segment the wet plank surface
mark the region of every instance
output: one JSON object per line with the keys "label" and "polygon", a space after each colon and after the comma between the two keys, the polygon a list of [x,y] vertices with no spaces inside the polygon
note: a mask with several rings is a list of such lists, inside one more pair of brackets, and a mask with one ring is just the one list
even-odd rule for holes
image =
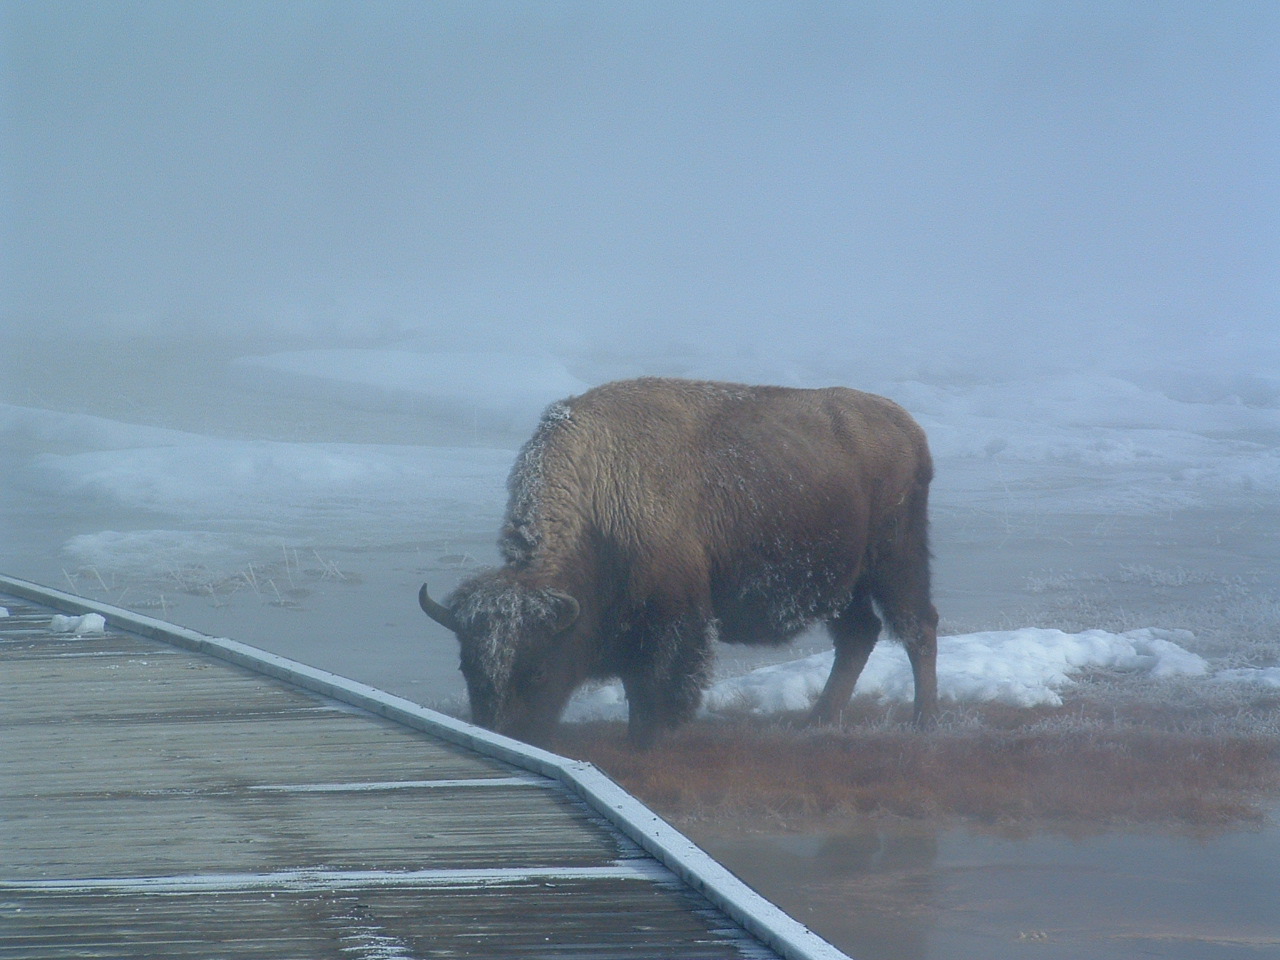
{"label": "wet plank surface", "polygon": [[0,595],[0,678],[0,958],[123,957],[770,957],[770,953],[556,782],[246,670],[113,628],[79,637],[52,630],[54,610]]}

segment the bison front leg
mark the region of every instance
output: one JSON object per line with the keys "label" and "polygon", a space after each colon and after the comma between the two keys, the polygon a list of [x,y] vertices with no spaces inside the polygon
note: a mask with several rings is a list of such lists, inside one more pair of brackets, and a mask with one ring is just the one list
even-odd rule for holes
{"label": "bison front leg", "polygon": [[636,648],[643,653],[622,676],[629,712],[628,740],[635,749],[649,749],[662,734],[693,718],[701,702],[702,692],[710,678],[711,648],[711,630],[706,623],[680,622],[660,630],[656,636]]}
{"label": "bison front leg", "polygon": [[648,750],[656,741],[661,731],[660,712],[654,679],[646,674],[634,674],[621,678],[628,702],[628,741],[633,749]]}

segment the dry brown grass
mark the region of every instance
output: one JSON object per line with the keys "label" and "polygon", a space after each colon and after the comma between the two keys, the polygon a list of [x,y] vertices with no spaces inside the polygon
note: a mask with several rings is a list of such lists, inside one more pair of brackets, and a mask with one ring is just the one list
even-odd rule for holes
{"label": "dry brown grass", "polygon": [[1052,710],[1029,711],[989,708],[923,733],[883,716],[837,728],[806,731],[776,720],[702,721],[683,728],[646,754],[627,748],[622,724],[598,723],[565,726],[559,748],[572,757],[591,761],[663,815],[685,824],[711,820],[772,827],[809,825],[825,819],[873,816],[995,824],[1063,827],[1144,822],[1205,828],[1265,820],[1265,805],[1280,789],[1280,747],[1275,738],[1254,732],[1208,734],[1175,729],[1159,723],[1107,722]]}

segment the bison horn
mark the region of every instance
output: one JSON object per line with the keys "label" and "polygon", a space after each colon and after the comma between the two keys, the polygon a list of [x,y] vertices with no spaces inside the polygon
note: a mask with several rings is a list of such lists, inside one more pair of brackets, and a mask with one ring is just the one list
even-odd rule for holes
{"label": "bison horn", "polygon": [[572,596],[561,591],[551,590],[547,592],[558,608],[557,621],[555,627],[555,633],[561,633],[569,629],[576,621],[580,613],[580,603]]}
{"label": "bison horn", "polygon": [[453,632],[458,633],[458,625],[456,619],[448,608],[431,598],[428,592],[428,585],[424,582],[420,589],[418,597],[421,608],[430,618]]}

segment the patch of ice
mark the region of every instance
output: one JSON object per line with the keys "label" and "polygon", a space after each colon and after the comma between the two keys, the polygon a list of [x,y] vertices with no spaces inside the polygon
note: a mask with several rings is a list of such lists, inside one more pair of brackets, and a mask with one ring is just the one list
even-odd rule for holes
{"label": "patch of ice", "polygon": [[50,629],[55,633],[70,633],[78,636],[105,632],[106,626],[105,618],[101,614],[91,613],[79,616],[54,615],[51,620]]}

